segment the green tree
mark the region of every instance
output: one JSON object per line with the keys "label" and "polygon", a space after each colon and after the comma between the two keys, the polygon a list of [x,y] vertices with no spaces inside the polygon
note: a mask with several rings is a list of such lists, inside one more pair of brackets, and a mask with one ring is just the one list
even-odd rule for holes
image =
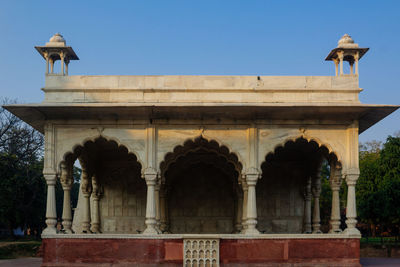
{"label": "green tree", "polygon": [[398,234],[398,226],[400,222],[400,137],[395,137],[389,136],[387,139],[381,152],[380,161],[380,165],[382,172],[382,180],[379,186],[379,190],[380,194],[378,195],[379,203],[381,207],[381,218],[385,223],[387,227],[393,230]]}
{"label": "green tree", "polygon": [[358,214],[361,222],[368,224],[369,230],[374,237],[376,226],[381,220],[379,203],[377,202],[380,194],[379,187],[381,180],[381,171],[379,159],[380,159],[380,146],[376,141],[369,144],[362,144],[360,147],[360,155],[359,159],[360,175],[356,187],[356,197]]}
{"label": "green tree", "polygon": [[[43,138],[41,134],[5,110],[0,105],[0,226],[8,228],[12,236],[15,227],[20,227],[24,228],[29,227],[35,229],[40,230],[44,222],[45,202],[45,182],[42,175],[43,164],[41,160],[42,156]],[[9,103],[12,101],[6,100],[2,100],[3,104]]]}

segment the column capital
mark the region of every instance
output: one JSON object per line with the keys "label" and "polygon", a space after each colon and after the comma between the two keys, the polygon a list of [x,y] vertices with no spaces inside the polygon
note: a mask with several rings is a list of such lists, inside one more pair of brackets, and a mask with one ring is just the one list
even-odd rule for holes
{"label": "column capital", "polygon": [[249,185],[256,185],[257,181],[257,180],[261,178],[261,172],[256,168],[252,167],[248,169],[247,169],[244,175],[245,176],[245,180],[248,186]]}
{"label": "column capital", "polygon": [[157,171],[153,168],[147,168],[143,171],[142,176],[145,180],[147,185],[151,185],[155,186],[158,182],[158,175]]}
{"label": "column capital", "polygon": [[358,179],[360,172],[358,168],[354,168],[347,170],[345,174],[344,174],[346,182],[349,185],[355,185]]}

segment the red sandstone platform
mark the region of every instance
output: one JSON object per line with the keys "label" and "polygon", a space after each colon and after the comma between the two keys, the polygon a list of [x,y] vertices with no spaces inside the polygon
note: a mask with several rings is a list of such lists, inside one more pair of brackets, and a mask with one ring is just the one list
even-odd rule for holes
{"label": "red sandstone platform", "polygon": [[[112,238],[43,238],[43,267],[58,266],[140,266],[183,266],[183,238],[167,238],[147,239],[134,238],[130,239]],[[221,238],[220,243],[220,266],[361,266],[359,262],[360,253],[359,238],[294,238],[280,239],[266,238],[247,239]]]}

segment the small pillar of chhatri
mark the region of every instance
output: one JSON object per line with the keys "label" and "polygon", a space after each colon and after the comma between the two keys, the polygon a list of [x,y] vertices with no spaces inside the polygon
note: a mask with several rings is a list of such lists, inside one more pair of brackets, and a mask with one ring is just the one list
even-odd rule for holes
{"label": "small pillar of chhatri", "polygon": [[[344,75],[343,68],[343,61],[348,61],[350,65],[350,75],[359,75],[358,68],[358,62],[361,58],[370,48],[359,48],[357,42],[356,44],[349,34],[345,34],[338,42],[338,46],[329,53],[325,60],[328,61],[333,61],[335,64],[335,72],[336,76]],[[355,73],[353,70],[353,66],[355,66]]]}
{"label": "small pillar of chhatri", "polygon": [[[77,56],[72,47],[66,45],[66,41],[60,33],[55,33],[50,39],[44,46],[35,46],[36,50],[41,54],[46,61],[46,75],[68,75],[68,65],[71,60],[79,60],[78,56]],[[54,73],[54,62],[58,60],[62,61],[61,62],[61,68],[60,73]]]}

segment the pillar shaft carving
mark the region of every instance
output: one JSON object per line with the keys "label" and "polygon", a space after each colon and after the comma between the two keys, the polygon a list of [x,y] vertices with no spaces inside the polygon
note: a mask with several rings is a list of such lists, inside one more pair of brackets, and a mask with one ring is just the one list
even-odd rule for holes
{"label": "pillar shaft carving", "polygon": [[147,191],[146,214],[146,218],[145,220],[146,228],[143,232],[143,234],[151,235],[155,235],[158,234],[156,216],[156,209],[155,192],[155,188],[157,181],[157,173],[154,169],[149,168],[147,169],[146,169],[143,175],[146,182],[147,187]]}
{"label": "pillar shaft carving", "polygon": [[56,228],[57,219],[56,210],[56,198],[55,191],[56,179],[56,175],[55,173],[53,174],[44,174],[45,180],[46,178],[47,188],[47,193],[46,214],[46,227],[43,231],[44,236],[45,235],[50,234],[55,234],[57,233]]}
{"label": "pillar shaft carving", "polygon": [[62,224],[64,233],[70,234],[72,232],[71,228],[72,224],[72,219],[71,200],[70,196],[71,188],[73,183],[72,170],[73,167],[72,164],[68,164],[64,162],[64,163],[61,164],[61,170],[60,181],[62,185],[64,195],[63,202]]}
{"label": "pillar shaft carving", "polygon": [[247,189],[247,207],[246,226],[244,230],[244,234],[249,235],[259,234],[259,232],[256,228],[257,222],[257,214],[256,195],[256,191],[255,189],[257,181],[260,177],[260,173],[258,170],[254,169],[250,169],[245,175],[246,179]]}
{"label": "pillar shaft carving", "polygon": [[314,205],[312,223],[313,233],[322,233],[320,229],[321,225],[320,224],[320,205],[319,201],[321,190],[321,181],[320,172],[317,172],[319,173],[313,176],[315,177],[312,177],[312,187],[311,191],[314,198]]}
{"label": "pillar shaft carving", "polygon": [[360,235],[359,231],[356,227],[357,222],[356,217],[357,217],[356,208],[356,200],[355,187],[357,180],[359,176],[359,170],[357,169],[358,170],[353,170],[345,175],[346,182],[348,189],[347,196],[346,221],[347,227],[344,232],[347,234],[352,235],[350,234]]}
{"label": "pillar shaft carving", "polygon": [[[91,178],[88,174],[86,167],[82,166],[82,170],[81,180],[82,186],[81,185],[82,190],[82,194],[84,198],[83,212],[82,227],[82,233],[90,233],[90,225],[91,221],[90,210],[90,198],[92,191],[92,185]],[[82,165],[82,161],[81,160],[81,165]]]}
{"label": "pillar shaft carving", "polygon": [[329,233],[339,233],[341,232],[340,225],[340,202],[339,193],[342,180],[342,178],[341,169],[334,166],[331,166],[330,184],[332,192],[332,205],[331,214],[330,225],[330,229]]}
{"label": "pillar shaft carving", "polygon": [[245,176],[242,177],[244,177],[242,181],[243,198],[242,205],[242,220],[241,218],[242,233],[244,233],[244,232],[247,227],[246,223],[247,217],[247,211],[248,193],[248,187],[245,178]]}
{"label": "pillar shaft carving", "polygon": [[92,214],[91,227],[90,229],[92,233],[101,233],[100,228],[100,220],[99,203],[100,199],[103,194],[103,189],[101,185],[98,182],[96,175],[93,175],[91,181],[92,179],[92,192],[91,194],[93,202],[93,209]]}

